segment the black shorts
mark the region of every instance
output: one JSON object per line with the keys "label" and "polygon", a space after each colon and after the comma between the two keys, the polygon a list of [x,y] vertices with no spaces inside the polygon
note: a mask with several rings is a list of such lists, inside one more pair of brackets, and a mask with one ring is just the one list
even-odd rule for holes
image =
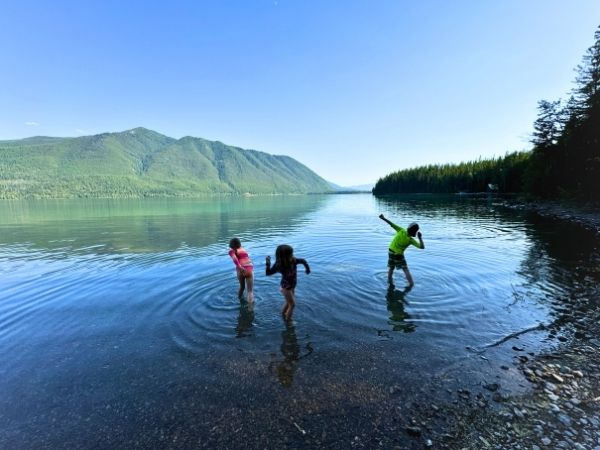
{"label": "black shorts", "polygon": [[391,268],[395,268],[408,269],[407,263],[403,254],[397,254],[390,250],[388,252],[388,267]]}

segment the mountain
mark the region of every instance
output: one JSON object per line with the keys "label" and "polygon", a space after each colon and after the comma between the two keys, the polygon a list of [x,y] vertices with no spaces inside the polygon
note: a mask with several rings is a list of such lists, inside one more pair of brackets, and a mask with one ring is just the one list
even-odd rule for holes
{"label": "mountain", "polygon": [[354,190],[362,192],[371,192],[374,186],[374,183],[368,183],[370,184],[366,184],[350,186],[348,189]]}
{"label": "mountain", "polygon": [[310,193],[332,192],[327,182],[307,167],[290,157],[270,154],[226,145],[220,142],[191,137],[175,139],[144,128],[136,128],[128,131],[73,138],[35,137],[18,140],[0,141],[0,198],[134,197],[161,196],[192,196],[211,193],[250,194]]}
{"label": "mountain", "polygon": [[374,185],[370,184],[350,186],[345,187],[341,186],[329,181],[328,184],[332,190],[338,193],[354,193],[371,192]]}

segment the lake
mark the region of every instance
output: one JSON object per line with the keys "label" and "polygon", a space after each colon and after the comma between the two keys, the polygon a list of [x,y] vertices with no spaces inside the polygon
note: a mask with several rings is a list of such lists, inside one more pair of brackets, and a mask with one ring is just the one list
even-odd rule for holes
{"label": "lake", "polygon": [[[495,380],[510,394],[527,388],[513,368],[516,350],[534,354],[567,341],[575,330],[562,316],[573,298],[590,294],[600,280],[598,237],[572,225],[508,209],[495,198],[415,196],[379,199],[367,194],[134,200],[50,200],[0,202],[0,448],[259,448],[417,446],[400,428],[416,407],[449,399],[456,386],[479,387]],[[300,266],[293,322],[281,320],[280,275],[265,277],[263,260],[285,242],[312,266],[308,276]],[[401,226],[418,221],[427,249],[409,248],[405,254],[416,285],[407,291],[401,270],[395,274],[396,289],[387,288],[387,247],[395,232],[377,216],[381,213]],[[255,263],[255,306],[238,301],[234,265],[227,254],[229,238],[238,236]]]}

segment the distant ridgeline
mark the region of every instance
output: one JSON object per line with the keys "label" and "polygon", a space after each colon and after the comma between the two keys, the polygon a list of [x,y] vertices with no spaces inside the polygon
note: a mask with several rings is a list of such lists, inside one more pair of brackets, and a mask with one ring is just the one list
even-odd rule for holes
{"label": "distant ridgeline", "polygon": [[584,200],[600,201],[600,26],[594,35],[595,43],[587,51],[577,69],[576,83],[568,101],[540,101],[538,107],[538,117],[534,124],[531,152],[513,153],[500,158],[448,165],[436,165],[398,171],[381,178],[376,184],[372,192],[381,195],[396,193],[427,193],[484,192],[491,189],[506,192],[526,193],[548,198],[568,197]]}
{"label": "distant ridgeline", "polygon": [[71,138],[32,137],[20,140],[0,141],[0,198],[136,197],[159,196],[191,196],[215,193],[245,194],[316,193],[333,191],[328,182],[291,157],[274,155],[252,150],[247,150],[199,138],[186,137],[177,140],[142,127],[123,132]]}

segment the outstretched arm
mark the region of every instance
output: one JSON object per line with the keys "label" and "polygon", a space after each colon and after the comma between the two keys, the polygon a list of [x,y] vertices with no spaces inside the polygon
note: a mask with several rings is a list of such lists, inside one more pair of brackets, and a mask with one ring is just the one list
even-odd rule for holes
{"label": "outstretched arm", "polygon": [[304,265],[306,274],[310,274],[310,268],[306,260],[301,258],[296,258],[296,260],[297,264],[301,264]]}
{"label": "outstretched arm", "polygon": [[380,214],[379,217],[381,219],[387,223],[393,228],[396,230],[398,229],[398,226],[396,225],[392,222],[386,218],[385,218],[383,214]]}

